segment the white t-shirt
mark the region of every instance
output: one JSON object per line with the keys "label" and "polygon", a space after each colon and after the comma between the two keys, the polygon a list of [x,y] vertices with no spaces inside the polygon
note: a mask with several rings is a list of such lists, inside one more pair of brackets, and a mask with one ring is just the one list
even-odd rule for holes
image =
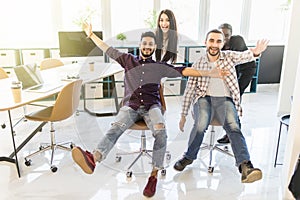
{"label": "white t-shirt", "polygon": [[[206,93],[207,95],[215,97],[222,97],[226,96],[230,97],[230,93],[229,89],[225,84],[223,80],[224,79],[218,78],[212,78],[211,76]],[[210,63],[211,67],[214,68],[216,67],[215,63],[211,62]]]}

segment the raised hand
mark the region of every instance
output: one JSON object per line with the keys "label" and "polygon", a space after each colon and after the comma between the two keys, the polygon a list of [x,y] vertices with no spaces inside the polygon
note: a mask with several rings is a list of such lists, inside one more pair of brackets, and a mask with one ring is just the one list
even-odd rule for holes
{"label": "raised hand", "polygon": [[258,40],[255,48],[251,48],[250,50],[252,51],[255,56],[261,55],[260,54],[264,51],[265,51],[268,45],[269,41],[270,40],[264,39],[260,40]]}
{"label": "raised hand", "polygon": [[89,37],[90,37],[92,33],[92,25],[86,22],[83,22],[82,24],[82,28],[85,32],[88,38]]}

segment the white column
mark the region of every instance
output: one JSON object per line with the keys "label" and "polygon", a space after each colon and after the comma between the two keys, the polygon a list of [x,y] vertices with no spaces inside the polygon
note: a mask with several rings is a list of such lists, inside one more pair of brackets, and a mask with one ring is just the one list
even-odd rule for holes
{"label": "white column", "polygon": [[[283,169],[282,170],[282,183],[283,199],[294,199],[292,195],[288,189],[288,185],[292,176],[298,156],[300,152],[300,136],[299,132],[300,128],[300,103],[299,105],[300,99],[300,39],[299,41],[300,29],[299,25],[300,23],[300,1],[296,0],[293,0],[291,7],[290,25],[288,31],[288,38],[284,53],[282,70],[278,101],[278,114],[290,113],[291,115],[289,129],[287,136]],[[291,103],[290,97],[293,96],[293,102]]]}
{"label": "white column", "polygon": [[111,8],[111,4],[110,0],[103,0],[101,1],[102,15],[102,20],[103,30],[104,38],[103,36],[104,41],[106,41],[112,37],[111,18],[111,11],[110,13]]}
{"label": "white column", "polygon": [[288,185],[290,181],[292,175],[294,171],[295,165],[297,161],[298,157],[300,153],[300,136],[299,132],[300,128],[300,103],[299,105],[300,99],[300,54],[298,54],[299,59],[298,60],[298,67],[296,75],[297,79],[296,77],[295,88],[293,94],[293,101],[292,105],[290,122],[289,129],[287,136],[285,153],[282,176],[283,195],[284,199],[294,199],[288,189]]}
{"label": "white column", "polygon": [[283,59],[283,63],[282,67],[280,83],[278,103],[278,107],[277,110],[279,115],[283,114],[290,113],[291,106],[290,102],[290,98],[293,93],[295,84],[296,73],[297,67],[298,57],[300,50],[300,41],[299,37],[300,33],[300,1],[294,0],[292,3],[291,7],[290,24],[288,38],[285,48]]}

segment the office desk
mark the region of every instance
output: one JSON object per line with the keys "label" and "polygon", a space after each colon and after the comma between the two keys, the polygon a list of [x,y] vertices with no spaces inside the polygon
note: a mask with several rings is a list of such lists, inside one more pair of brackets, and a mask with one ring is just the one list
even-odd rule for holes
{"label": "office desk", "polygon": [[59,67],[41,71],[42,78],[44,79],[45,83],[61,82],[62,86],[59,88],[44,93],[30,92],[26,91],[22,91],[22,101],[19,103],[14,103],[12,93],[10,87],[12,81],[17,79],[13,77],[0,80],[0,89],[2,94],[0,100],[0,111],[7,111],[9,118],[9,126],[10,128],[13,146],[13,151],[8,157],[4,156],[0,157],[0,161],[5,161],[15,163],[19,177],[21,177],[20,170],[18,162],[17,154],[30,140],[47,122],[41,122],[31,134],[17,147],[15,142],[13,126],[11,114],[11,110],[12,110],[49,97],[59,93],[63,87],[63,86],[73,80],[67,77],[73,76],[82,79],[84,84],[97,80],[97,79],[113,75],[114,74],[123,70],[120,65],[116,64],[104,63],[95,63],[95,70],[90,72],[88,64],[82,63],[77,63],[75,64],[67,65]]}
{"label": "office desk", "polygon": [[13,124],[11,114],[11,110],[24,106],[33,102],[36,101],[46,98],[58,93],[61,89],[62,88],[58,88],[49,92],[45,93],[38,93],[28,92],[22,91],[22,101],[19,103],[14,103],[13,96],[10,87],[12,80],[16,80],[12,78],[8,78],[0,80],[0,85],[2,96],[1,94],[0,103],[0,111],[6,111],[8,112],[9,120],[9,125],[11,133],[13,146],[13,152],[7,157],[3,157],[5,156],[0,157],[0,161],[5,161],[13,163],[15,163],[17,168],[19,178],[21,176],[18,161],[17,154],[29,141],[46,123],[47,122],[43,122],[21,143],[17,148],[16,146],[14,136]]}

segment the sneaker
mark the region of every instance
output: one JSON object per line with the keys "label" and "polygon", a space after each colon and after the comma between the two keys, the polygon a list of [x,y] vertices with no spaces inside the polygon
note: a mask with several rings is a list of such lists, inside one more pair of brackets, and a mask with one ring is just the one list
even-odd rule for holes
{"label": "sneaker", "polygon": [[218,139],[217,142],[221,144],[226,144],[230,143],[229,137],[225,134],[222,138]]}
{"label": "sneaker", "polygon": [[262,179],[262,171],[260,169],[256,168],[254,168],[251,162],[252,161],[244,161],[240,166],[239,168],[242,174],[242,175],[241,179],[242,183],[251,183],[256,181]]}
{"label": "sneaker", "polygon": [[177,161],[174,166],[174,169],[178,171],[183,171],[186,166],[192,164],[193,160],[188,159],[184,157],[183,158]]}
{"label": "sneaker", "polygon": [[155,192],[156,192],[157,178],[154,176],[150,176],[148,180],[148,182],[144,189],[143,194],[143,195],[147,197],[151,197],[154,196]]}
{"label": "sneaker", "polygon": [[84,172],[88,174],[92,174],[94,171],[96,165],[94,161],[93,154],[87,151],[83,151],[80,147],[74,147],[72,150],[72,157],[75,162],[79,165]]}

